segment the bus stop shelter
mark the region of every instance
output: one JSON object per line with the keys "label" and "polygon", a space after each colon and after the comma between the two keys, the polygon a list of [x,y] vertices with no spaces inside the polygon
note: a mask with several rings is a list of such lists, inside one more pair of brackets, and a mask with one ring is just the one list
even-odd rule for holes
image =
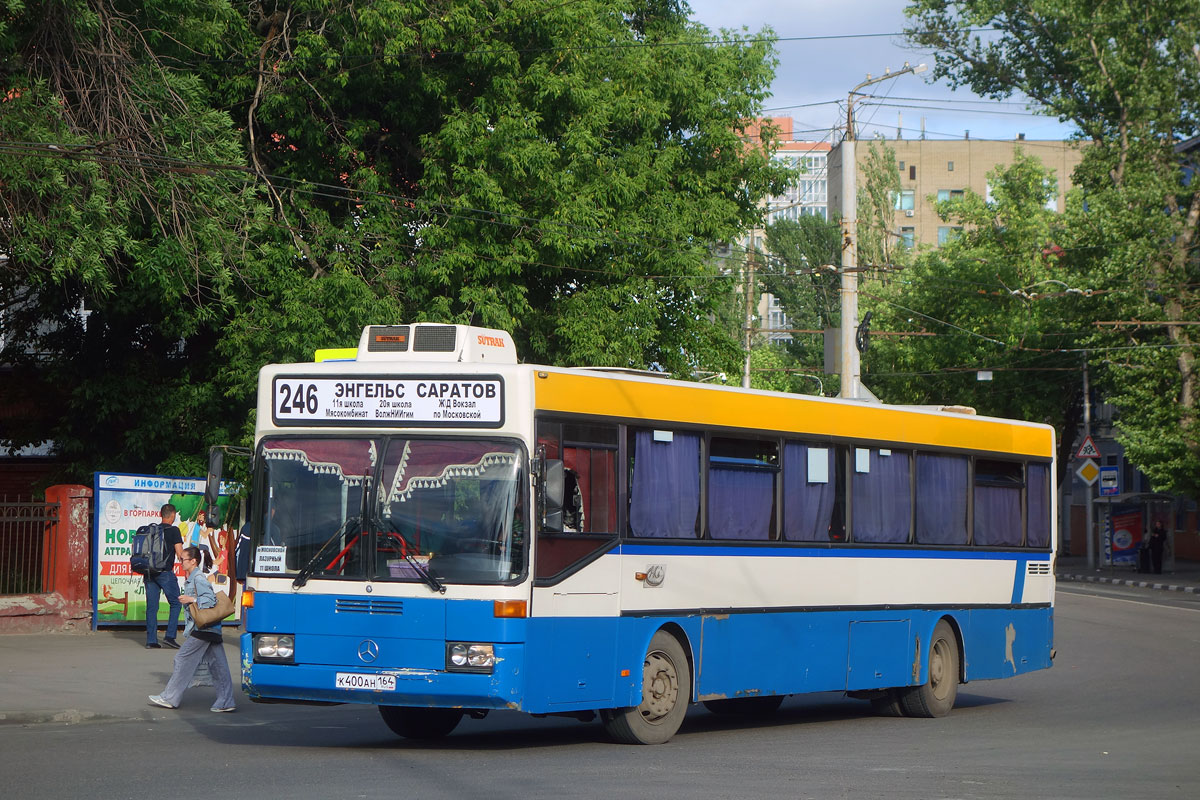
{"label": "bus stop shelter", "polygon": [[1167,546],[1164,553],[1164,569],[1175,569],[1175,553],[1174,542],[1176,497],[1166,494],[1140,492],[1130,492],[1093,498],[1092,501],[1101,512],[1099,522],[1101,565],[1113,568],[1137,568],[1140,551],[1155,523],[1160,523],[1167,532]]}

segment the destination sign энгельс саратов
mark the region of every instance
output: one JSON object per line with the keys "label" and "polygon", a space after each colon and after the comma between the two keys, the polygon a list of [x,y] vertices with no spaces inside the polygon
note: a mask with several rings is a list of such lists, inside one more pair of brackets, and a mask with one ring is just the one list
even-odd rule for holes
{"label": "destination sign \u044d\u043d\u0433\u0435\u043b\u044c\u0441 \u0441\u0430\u0440\u0430\u0442\u043e\u0432", "polygon": [[458,376],[350,376],[340,377],[278,376],[273,379],[272,416],[276,425],[446,426],[475,426],[496,427],[503,423],[503,381],[500,377]]}

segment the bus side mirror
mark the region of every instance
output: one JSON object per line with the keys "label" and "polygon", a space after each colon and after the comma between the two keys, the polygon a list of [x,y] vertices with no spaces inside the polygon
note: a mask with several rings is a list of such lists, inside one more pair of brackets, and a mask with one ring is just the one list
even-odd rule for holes
{"label": "bus side mirror", "polygon": [[564,470],[562,459],[545,459],[543,467],[543,511],[542,530],[562,532],[563,528]]}
{"label": "bus side mirror", "polygon": [[223,470],[223,450],[217,446],[210,450],[209,462],[204,495],[204,503],[206,510],[206,518],[209,523],[215,526],[219,524],[219,514],[218,501]]}

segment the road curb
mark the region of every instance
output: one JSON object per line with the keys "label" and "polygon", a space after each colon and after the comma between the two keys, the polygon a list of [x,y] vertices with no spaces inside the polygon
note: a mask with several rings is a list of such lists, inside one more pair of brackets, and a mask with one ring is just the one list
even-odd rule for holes
{"label": "road curb", "polygon": [[1170,584],[1128,579],[1112,578],[1073,574],[1064,574],[1056,576],[1059,581],[1067,581],[1101,583],[1159,590],[1192,593],[1200,593],[1200,587]]}
{"label": "road curb", "polygon": [[111,721],[125,718],[94,712],[71,709],[48,711],[0,712],[0,726],[19,725],[51,724],[55,723],[67,725],[98,721]]}

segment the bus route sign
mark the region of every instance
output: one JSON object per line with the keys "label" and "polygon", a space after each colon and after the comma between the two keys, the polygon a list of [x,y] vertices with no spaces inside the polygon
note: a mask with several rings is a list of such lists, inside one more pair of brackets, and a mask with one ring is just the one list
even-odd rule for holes
{"label": "bus route sign", "polygon": [[348,375],[344,376],[280,375],[274,377],[272,387],[272,419],[277,426],[464,427],[500,427],[504,421],[503,380],[498,376],[399,376],[394,375]]}

